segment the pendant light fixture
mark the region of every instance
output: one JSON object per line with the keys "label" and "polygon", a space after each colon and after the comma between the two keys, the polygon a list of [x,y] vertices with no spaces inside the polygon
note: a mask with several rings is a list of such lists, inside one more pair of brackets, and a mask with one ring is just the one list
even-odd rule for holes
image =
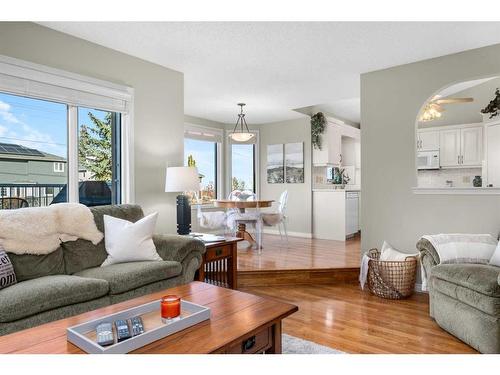
{"label": "pendant light fixture", "polygon": [[249,131],[245,118],[245,114],[243,112],[243,106],[245,106],[245,103],[238,103],[238,106],[240,106],[240,112],[238,115],[238,119],[232,133],[228,136],[234,141],[239,142],[246,142],[253,138],[256,135]]}

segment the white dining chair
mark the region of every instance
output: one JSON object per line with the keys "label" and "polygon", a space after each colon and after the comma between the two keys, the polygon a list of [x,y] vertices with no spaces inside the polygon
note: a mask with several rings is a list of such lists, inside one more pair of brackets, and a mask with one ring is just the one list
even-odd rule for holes
{"label": "white dining chair", "polygon": [[287,221],[286,211],[288,200],[288,191],[286,190],[281,193],[278,203],[278,207],[277,212],[266,212],[261,214],[262,224],[269,227],[277,226],[278,228],[281,240],[283,240],[283,231],[286,239],[287,246],[288,244]]}

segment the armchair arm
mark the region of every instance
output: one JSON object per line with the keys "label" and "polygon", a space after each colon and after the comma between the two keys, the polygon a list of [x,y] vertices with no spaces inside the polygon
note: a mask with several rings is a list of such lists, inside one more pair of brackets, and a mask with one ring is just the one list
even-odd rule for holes
{"label": "armchair arm", "polygon": [[204,244],[202,241],[184,236],[176,235],[165,235],[162,234],[158,235],[153,235],[153,241],[158,253],[163,260],[171,260],[183,263],[185,259],[191,256],[196,255],[200,257],[205,253],[206,249]]}
{"label": "armchair arm", "polygon": [[416,246],[419,251],[422,264],[427,274],[430,275],[431,268],[440,263],[440,258],[437,252],[434,247],[427,239],[422,238],[417,242]]}

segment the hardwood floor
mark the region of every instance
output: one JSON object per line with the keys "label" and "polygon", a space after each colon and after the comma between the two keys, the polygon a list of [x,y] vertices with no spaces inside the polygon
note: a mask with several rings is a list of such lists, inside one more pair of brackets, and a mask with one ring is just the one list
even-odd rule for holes
{"label": "hardwood floor", "polygon": [[341,284],[337,285],[284,286],[240,288],[241,290],[291,303],[299,306],[299,311],[284,320],[282,332],[299,337],[349,353],[476,353],[473,349],[443,330],[428,315],[428,294],[419,293],[406,300],[396,301],[382,299],[372,295],[367,291],[362,291],[356,284]]}
{"label": "hardwood floor", "polygon": [[360,263],[360,241],[359,237],[345,242],[294,237],[289,237],[289,242],[287,247],[286,241],[279,238],[281,236],[265,234],[263,240],[263,247],[261,255],[257,250],[246,248],[247,242],[240,243],[238,249],[238,271],[291,270],[318,269],[345,268],[358,268]]}

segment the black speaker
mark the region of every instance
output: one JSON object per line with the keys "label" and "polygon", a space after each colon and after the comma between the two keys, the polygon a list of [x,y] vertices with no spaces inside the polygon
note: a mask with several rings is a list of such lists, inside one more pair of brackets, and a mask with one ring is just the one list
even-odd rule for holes
{"label": "black speaker", "polygon": [[188,235],[191,231],[191,215],[190,198],[185,195],[177,195],[177,233],[180,235]]}

